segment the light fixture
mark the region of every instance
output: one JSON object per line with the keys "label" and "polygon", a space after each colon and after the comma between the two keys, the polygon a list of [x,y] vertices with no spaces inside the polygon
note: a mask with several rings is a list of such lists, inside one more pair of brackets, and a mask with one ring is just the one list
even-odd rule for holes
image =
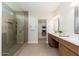
{"label": "light fixture", "polygon": [[72,7],[76,7],[74,6],[78,5],[79,2],[73,2],[69,5]]}
{"label": "light fixture", "polygon": [[53,16],[53,19],[56,19],[60,17],[59,13],[58,16],[57,14],[54,18]]}

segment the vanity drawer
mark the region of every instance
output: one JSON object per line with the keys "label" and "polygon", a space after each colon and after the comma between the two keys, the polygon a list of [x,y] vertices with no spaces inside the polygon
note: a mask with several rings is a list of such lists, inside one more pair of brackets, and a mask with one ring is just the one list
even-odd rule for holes
{"label": "vanity drawer", "polygon": [[75,53],[63,45],[61,44],[59,44],[59,52],[60,56],[77,56]]}
{"label": "vanity drawer", "polygon": [[58,43],[53,36],[54,35],[48,34],[48,43],[50,47],[58,48]]}
{"label": "vanity drawer", "polygon": [[62,39],[60,39],[60,43],[62,44],[69,49],[78,55],[79,55],[78,52],[78,46],[75,45]]}
{"label": "vanity drawer", "polygon": [[52,38],[58,42],[59,42],[59,39],[61,39],[57,37],[53,35],[52,35]]}
{"label": "vanity drawer", "polygon": [[56,41],[59,42],[59,39],[61,39],[51,34],[49,34],[47,35]]}

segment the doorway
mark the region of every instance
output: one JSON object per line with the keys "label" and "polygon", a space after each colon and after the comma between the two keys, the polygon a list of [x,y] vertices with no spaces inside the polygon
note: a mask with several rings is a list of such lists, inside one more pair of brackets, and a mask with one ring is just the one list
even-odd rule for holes
{"label": "doorway", "polygon": [[47,29],[46,23],[46,19],[39,19],[38,22],[38,44],[45,44],[46,42],[47,32],[46,28]]}

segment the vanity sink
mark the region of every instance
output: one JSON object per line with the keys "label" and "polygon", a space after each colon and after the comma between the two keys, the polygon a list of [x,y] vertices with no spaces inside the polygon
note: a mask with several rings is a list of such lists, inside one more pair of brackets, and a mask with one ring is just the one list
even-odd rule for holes
{"label": "vanity sink", "polygon": [[59,37],[62,38],[62,39],[72,43],[78,46],[79,46],[79,36],[77,35],[71,35],[67,37],[61,36],[63,37]]}
{"label": "vanity sink", "polygon": [[71,38],[79,41],[79,35],[75,34],[75,35],[68,36]]}

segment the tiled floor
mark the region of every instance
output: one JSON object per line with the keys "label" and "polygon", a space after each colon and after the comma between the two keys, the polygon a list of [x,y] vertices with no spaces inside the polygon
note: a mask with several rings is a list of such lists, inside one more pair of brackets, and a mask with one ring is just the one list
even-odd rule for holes
{"label": "tiled floor", "polygon": [[3,56],[13,56],[16,51],[19,51],[17,50],[21,48],[23,44],[16,44],[14,45],[8,50],[6,49],[7,52],[3,52],[2,55]]}
{"label": "tiled floor", "polygon": [[58,56],[58,49],[57,48],[53,48],[49,47],[49,45],[45,43],[43,45],[44,40],[39,41],[39,44],[24,44],[23,47],[14,55],[21,56]]}

